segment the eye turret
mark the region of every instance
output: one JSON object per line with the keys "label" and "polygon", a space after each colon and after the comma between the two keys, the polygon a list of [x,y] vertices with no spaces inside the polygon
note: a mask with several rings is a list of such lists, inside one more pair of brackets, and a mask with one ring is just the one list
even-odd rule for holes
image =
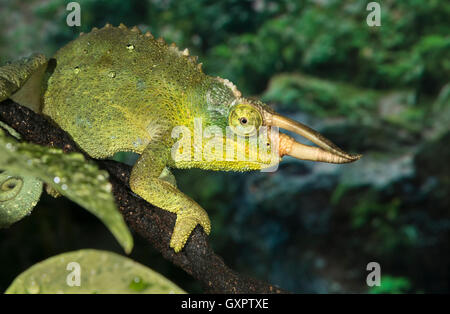
{"label": "eye turret", "polygon": [[262,123],[262,117],[260,113],[256,108],[251,105],[247,104],[238,104],[231,109],[229,116],[229,125],[233,132],[241,136],[252,135],[261,127]]}

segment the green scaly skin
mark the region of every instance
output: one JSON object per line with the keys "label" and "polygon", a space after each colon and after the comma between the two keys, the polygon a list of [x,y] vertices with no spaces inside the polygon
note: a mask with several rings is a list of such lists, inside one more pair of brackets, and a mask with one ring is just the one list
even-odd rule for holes
{"label": "green scaly skin", "polygon": [[[270,137],[264,140],[263,144],[269,154],[280,146],[280,154],[272,158],[242,159],[241,156],[259,156],[256,147],[249,145],[249,136],[252,128],[257,130],[262,126],[272,126],[273,111],[263,103],[244,98],[230,81],[204,74],[196,58],[189,56],[188,50],[181,51],[174,45],[168,45],[161,39],[155,40],[150,33],[143,34],[135,27],[129,29],[122,24],[116,28],[108,24],[102,29],[94,29],[61,48],[48,62],[43,55],[36,55],[0,68],[0,101],[9,98],[46,116],[70,134],[81,149],[94,158],[108,158],[118,152],[131,151],[141,155],[133,168],[129,183],[132,191],[159,208],[175,213],[177,217],[170,245],[178,253],[183,247],[192,231],[199,223],[208,235],[211,229],[209,218],[204,209],[178,189],[169,168],[198,168],[212,170],[246,171],[263,169],[278,163],[282,155],[288,154],[291,150],[300,156],[306,152],[306,159],[341,163],[353,161],[360,157],[346,154],[316,132],[306,127],[300,126],[314,142],[328,151],[324,152],[300,146],[293,150],[292,141],[287,135],[282,137],[277,147]],[[215,126],[223,135],[209,141],[195,142],[195,118],[201,118],[202,127]],[[172,132],[176,126],[186,126],[195,148],[187,151],[183,145],[173,150],[176,141]],[[221,150],[222,140],[227,140],[226,144],[236,152],[233,157],[224,159],[225,150]],[[224,138],[229,125],[235,134],[230,138]],[[192,158],[173,158],[173,152]],[[198,159],[197,151],[204,152]],[[330,159],[329,154],[337,155]]]}
{"label": "green scaly skin", "polygon": [[1,222],[0,227],[6,227],[18,221],[30,213],[39,200],[43,187],[43,183],[37,178],[29,176],[18,176],[7,171],[0,172],[0,220]]}
{"label": "green scaly skin", "polygon": [[[203,127],[216,125],[224,129],[228,124],[228,112],[238,98],[235,89],[222,79],[205,75],[196,59],[173,45],[169,46],[161,39],[156,40],[149,33],[143,34],[135,27],[130,29],[121,24],[116,28],[108,24],[104,28],[92,30],[61,48],[48,62],[46,74],[42,81],[41,106],[33,109],[47,116],[70,134],[81,149],[94,158],[105,158],[113,156],[116,152],[129,151],[139,153],[140,157],[133,168],[130,180],[131,189],[151,204],[177,214],[177,218],[170,245],[177,252],[181,250],[195,226],[200,223],[206,233],[210,233],[211,227],[207,212],[193,200],[177,189],[174,178],[166,167],[190,168],[194,167],[213,170],[246,170],[261,169],[262,163],[229,161],[210,162],[205,160],[175,162],[171,157],[171,149],[175,142],[171,135],[174,126],[186,126],[193,131],[195,118],[202,118]],[[12,96],[45,60],[41,54],[0,68],[0,85],[1,100]]]}

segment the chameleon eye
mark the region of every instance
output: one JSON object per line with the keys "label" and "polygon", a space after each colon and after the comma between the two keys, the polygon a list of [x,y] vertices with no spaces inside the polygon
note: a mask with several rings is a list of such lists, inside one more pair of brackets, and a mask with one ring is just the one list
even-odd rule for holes
{"label": "chameleon eye", "polygon": [[240,119],[241,126],[242,125],[248,124],[246,123],[248,122],[247,118],[243,117],[241,118]]}
{"label": "chameleon eye", "polygon": [[251,135],[255,133],[259,129],[262,124],[262,118],[260,113],[257,109],[250,105],[246,104],[239,104],[233,107],[229,115],[229,125],[233,132],[237,134],[242,136]]}

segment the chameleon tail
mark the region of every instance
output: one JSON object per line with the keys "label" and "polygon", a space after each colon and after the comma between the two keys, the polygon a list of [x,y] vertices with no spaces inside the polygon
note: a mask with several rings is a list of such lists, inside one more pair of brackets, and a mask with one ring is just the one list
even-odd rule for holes
{"label": "chameleon tail", "polygon": [[43,187],[43,182],[34,177],[28,176],[21,176],[13,174],[8,171],[0,172],[0,227],[6,227],[20,220],[30,213],[31,211],[37,203],[41,195]]}
{"label": "chameleon tail", "polygon": [[[9,98],[19,104],[29,108],[36,112],[40,112],[42,89],[42,81],[44,77],[48,62],[44,55],[40,54],[34,54],[32,56],[18,60],[0,67],[0,102]],[[42,193],[43,187],[42,181],[32,176],[20,175],[7,171],[0,171],[0,227],[6,227],[28,215],[37,203]],[[3,124],[0,127],[7,128]]]}

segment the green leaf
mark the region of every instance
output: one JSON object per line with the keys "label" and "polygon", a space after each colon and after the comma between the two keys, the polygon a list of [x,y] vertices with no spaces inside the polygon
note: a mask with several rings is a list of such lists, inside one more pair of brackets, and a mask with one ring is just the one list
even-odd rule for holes
{"label": "green leaf", "polygon": [[25,293],[36,294],[71,293],[82,293],[86,294],[97,293],[103,294],[114,293],[126,293],[131,294],[140,293],[144,294],[159,293],[186,293],[182,289],[160,274],[126,257],[111,252],[88,249],[66,253],[55,256],[36,264],[18,276],[6,291],[5,294],[21,294]]}
{"label": "green leaf", "polygon": [[133,246],[133,239],[121,215],[118,211],[111,191],[112,187],[108,180],[108,173],[98,168],[96,164],[86,161],[83,155],[79,153],[70,153],[66,154],[61,150],[28,143],[19,143],[15,139],[6,136],[4,131],[0,129],[0,169],[6,169],[17,176],[38,178],[55,190],[80,205],[99,218],[113,234],[128,254]]}

